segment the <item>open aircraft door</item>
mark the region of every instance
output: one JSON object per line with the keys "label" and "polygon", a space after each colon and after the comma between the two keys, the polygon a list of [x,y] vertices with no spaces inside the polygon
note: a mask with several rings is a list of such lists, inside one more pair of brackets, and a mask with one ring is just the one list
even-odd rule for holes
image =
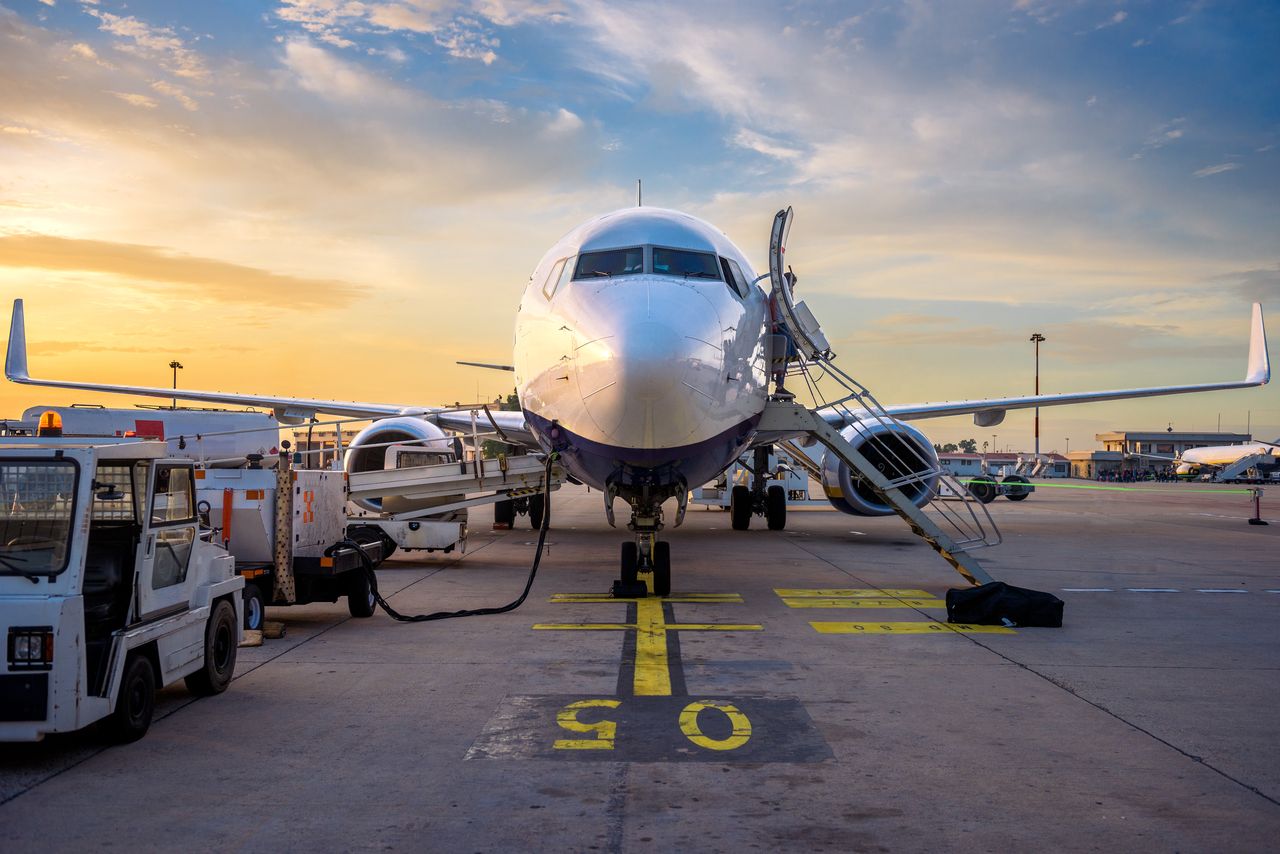
{"label": "open aircraft door", "polygon": [[792,271],[784,268],[785,247],[794,216],[793,208],[789,207],[776,213],[771,232],[769,254],[770,274],[773,300],[782,321],[791,335],[795,347],[811,360],[819,356],[831,357],[830,346],[818,322],[805,303],[794,299],[794,286],[797,278]]}

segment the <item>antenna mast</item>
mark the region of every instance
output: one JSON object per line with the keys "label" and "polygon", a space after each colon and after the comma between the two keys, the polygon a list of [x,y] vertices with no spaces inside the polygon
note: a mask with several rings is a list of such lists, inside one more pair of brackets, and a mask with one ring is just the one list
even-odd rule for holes
{"label": "antenna mast", "polygon": [[638,177],[637,182],[637,207],[642,207],[642,181]]}

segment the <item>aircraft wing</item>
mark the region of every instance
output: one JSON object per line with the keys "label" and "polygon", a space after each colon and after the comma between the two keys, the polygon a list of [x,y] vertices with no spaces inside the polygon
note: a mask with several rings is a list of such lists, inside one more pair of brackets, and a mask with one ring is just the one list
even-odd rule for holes
{"label": "aircraft wing", "polygon": [[[884,406],[884,410],[892,417],[905,421],[968,414],[972,414],[977,426],[993,426],[1002,422],[1008,410],[1148,397],[1241,388],[1264,385],[1270,381],[1270,366],[1261,303],[1253,303],[1246,375],[1243,380],[1208,383],[1069,393]],[[847,414],[828,408],[819,411],[823,418],[833,425],[845,426],[851,419]],[[865,412],[853,409],[852,414],[855,418]]]}
{"label": "aircraft wing", "polygon": [[[400,416],[419,416],[435,423],[444,429],[469,433],[473,429],[472,410],[421,407],[365,402],[342,401],[156,387],[108,384],[32,378],[29,373],[26,346],[23,301],[15,298],[5,366],[5,376],[14,383],[98,392],[270,408],[277,419],[285,423],[302,423],[320,413],[344,417],[373,419]],[[522,412],[482,410],[475,411],[475,429],[482,433],[498,432],[509,443],[536,448],[537,444],[528,427]]]}

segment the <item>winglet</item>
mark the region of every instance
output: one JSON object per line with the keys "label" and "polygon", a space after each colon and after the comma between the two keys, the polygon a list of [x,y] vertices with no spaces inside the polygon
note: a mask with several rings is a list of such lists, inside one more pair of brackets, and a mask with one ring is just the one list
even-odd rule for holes
{"label": "winglet", "polygon": [[1271,375],[1265,330],[1261,303],[1253,303],[1252,318],[1247,373],[1245,381],[1252,384],[1261,385],[1269,382]]}
{"label": "winglet", "polygon": [[19,298],[14,300],[10,333],[5,366],[6,377],[11,381],[22,382],[29,380],[27,360],[23,306],[23,300]]}

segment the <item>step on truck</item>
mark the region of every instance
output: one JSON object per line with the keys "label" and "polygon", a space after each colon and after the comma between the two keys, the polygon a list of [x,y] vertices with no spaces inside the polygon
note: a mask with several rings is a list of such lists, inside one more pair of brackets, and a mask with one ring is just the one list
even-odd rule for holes
{"label": "step on truck", "polygon": [[197,695],[221,694],[232,680],[241,633],[241,579],[235,572],[234,560],[222,547],[201,538],[196,510],[193,462],[167,457],[164,443],[127,438],[81,439],[37,436],[0,439],[0,631],[5,638],[5,655],[0,678],[0,741],[38,741],[49,733],[74,731],[101,721],[119,741],[142,738],[151,724],[157,688],[182,680]]}

